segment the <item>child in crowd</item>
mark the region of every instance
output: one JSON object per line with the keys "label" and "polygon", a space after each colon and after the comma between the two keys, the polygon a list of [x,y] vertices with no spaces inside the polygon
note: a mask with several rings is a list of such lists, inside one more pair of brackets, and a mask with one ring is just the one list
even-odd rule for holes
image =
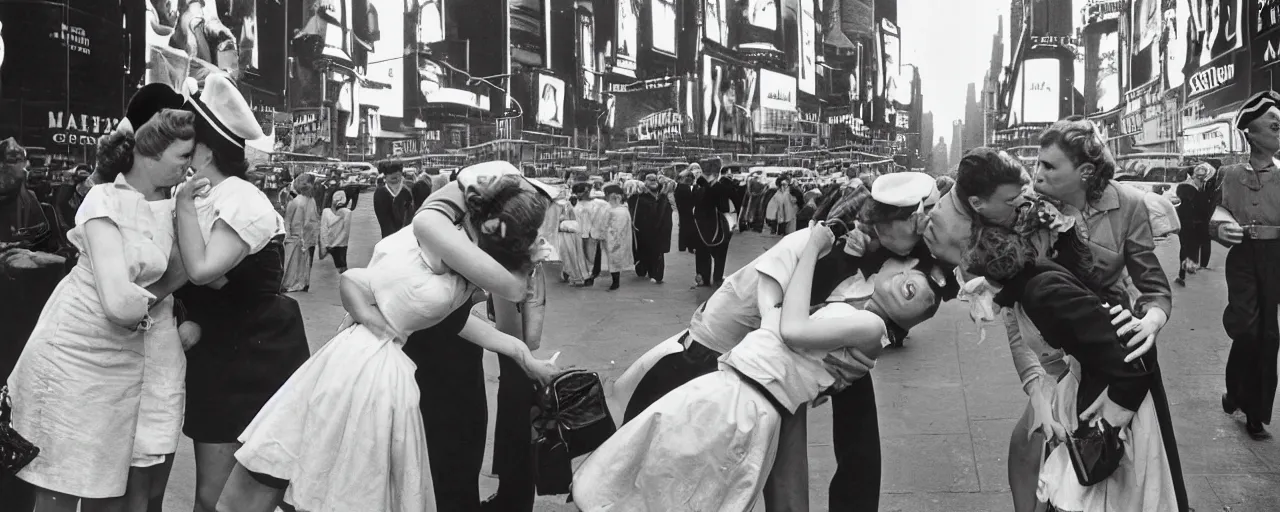
{"label": "child in crowd", "polygon": [[347,270],[347,250],[349,241],[351,222],[351,212],[347,205],[347,198],[344,191],[340,190],[334,193],[330,207],[324,210],[321,221],[320,244],[320,258],[324,259],[325,255],[332,255],[334,264],[340,274]]}

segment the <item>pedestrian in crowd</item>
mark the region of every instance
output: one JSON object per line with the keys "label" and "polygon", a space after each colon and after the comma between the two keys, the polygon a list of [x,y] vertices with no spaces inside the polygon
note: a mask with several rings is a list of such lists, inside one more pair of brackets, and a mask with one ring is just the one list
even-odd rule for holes
{"label": "pedestrian in crowd", "polygon": [[1246,416],[1246,432],[1256,440],[1270,437],[1264,426],[1270,423],[1277,384],[1277,354],[1280,350],[1280,329],[1277,325],[1277,310],[1280,300],[1275,291],[1280,289],[1280,272],[1275,263],[1280,257],[1280,170],[1280,163],[1275,156],[1280,149],[1280,92],[1264,91],[1249,98],[1239,109],[1233,123],[1235,128],[1243,131],[1251,149],[1248,163],[1224,166],[1220,170],[1219,190],[1214,191],[1215,209],[1211,218],[1210,232],[1217,241],[1229,247],[1225,268],[1228,299],[1222,323],[1232,342],[1226,368],[1226,392],[1222,398],[1223,409],[1228,415],[1240,410]]}
{"label": "pedestrian in crowd", "polygon": [[338,190],[333,196],[330,207],[324,210],[320,224],[320,258],[324,259],[326,255],[331,255],[337,271],[341,274],[347,270],[347,256],[351,224],[351,210],[346,207],[347,203],[345,192]]}
{"label": "pedestrian in crowd", "polygon": [[693,250],[696,231],[692,219],[693,203],[692,198],[694,177],[693,166],[679,173],[674,192],[674,205],[676,209],[678,221],[678,237],[677,242],[678,250],[682,252]]}
{"label": "pedestrian in crowd", "polygon": [[430,176],[423,171],[416,175],[410,191],[414,199],[413,211],[417,212],[425,202],[428,197],[432,194],[433,190],[432,181]]}
{"label": "pedestrian in crowd", "polygon": [[[585,460],[574,477],[572,499],[584,511],[604,510],[612,507],[659,510],[754,510],[771,474],[785,420],[833,388],[849,384],[824,361],[830,357],[870,365],[887,344],[887,324],[894,323],[909,326],[935,314],[942,296],[933,290],[929,275],[904,263],[888,265],[876,276],[860,276],[864,288],[874,289],[868,296],[839,296],[810,315],[816,261],[833,248],[836,237],[825,225],[802,232],[804,245],[782,296],[781,307],[762,307],[759,327],[749,333],[721,359],[719,369],[692,380],[666,394],[626,424]],[[922,292],[908,296],[893,282],[913,283]]]}
{"label": "pedestrian in crowd", "polygon": [[[192,114],[154,104],[136,131],[128,122],[99,140],[99,174],[110,182],[93,187],[78,211],[76,227],[69,233],[73,244],[86,254],[50,297],[8,381],[13,427],[42,452],[16,476],[35,487],[35,509],[43,511],[107,510],[128,506],[144,508],[152,494],[150,470],[176,449],[177,439],[176,422],[163,420],[150,412],[181,415],[149,400],[157,387],[145,385],[144,379],[166,380],[149,373],[158,344],[144,341],[154,326],[156,342],[179,344],[172,320],[170,294],[187,281],[182,265],[169,265],[175,249],[171,211],[165,190],[182,182],[192,155],[195,135]],[[153,317],[167,323],[163,326],[153,325]],[[176,391],[181,402],[179,373]]]}
{"label": "pedestrian in crowd", "polygon": [[804,203],[800,192],[792,187],[790,176],[779,177],[777,184],[777,189],[768,203],[766,211],[766,219],[773,229],[773,234],[784,236],[795,230],[798,211]]}
{"label": "pedestrian in crowd", "polygon": [[816,187],[805,192],[803,196],[804,199],[803,206],[797,214],[796,221],[796,226],[800,228],[809,227],[810,223],[817,208],[818,201],[822,198],[822,193]]}
{"label": "pedestrian in crowd", "polygon": [[578,203],[575,207],[575,212],[578,219],[588,273],[583,284],[588,287],[593,286],[595,280],[600,274],[602,270],[602,260],[605,256],[605,241],[608,225],[608,212],[610,205],[606,200],[603,191],[595,189],[592,184],[584,182],[574,185],[574,190],[579,199]]}
{"label": "pedestrian in crowd", "polygon": [[637,255],[635,268],[638,276],[647,277],[655,284],[662,284],[665,274],[665,254],[670,251],[672,224],[672,209],[667,192],[675,183],[656,174],[650,174],[645,177],[642,191],[630,197],[628,201],[635,233],[635,247]]}
{"label": "pedestrian in crowd", "polygon": [[346,182],[343,186],[343,190],[347,197],[348,201],[348,208],[354,213],[357,209],[359,200],[363,186],[355,179],[354,175],[348,177]]}
{"label": "pedestrian in crowd", "polygon": [[1193,274],[1199,269],[1207,269],[1212,249],[1209,233],[1209,220],[1211,213],[1211,192],[1206,186],[1216,171],[1209,163],[1200,163],[1192,171],[1184,182],[1177,185],[1176,194],[1180,201],[1177,207],[1177,216],[1182,228],[1179,233],[1180,251],[1179,275],[1175,283],[1185,286],[1185,278],[1188,273]]}
{"label": "pedestrian in crowd", "polygon": [[294,189],[299,193],[286,207],[285,218],[287,233],[284,246],[285,251],[283,291],[288,292],[308,292],[311,269],[319,234],[320,216],[312,195],[315,179],[312,174],[303,174],[294,181]]}
{"label": "pedestrian in crowd", "polygon": [[550,227],[552,231],[548,239],[555,248],[555,252],[561,264],[561,273],[562,281],[567,281],[573,286],[582,286],[588,271],[581,238],[579,233],[583,228],[581,223],[577,218],[574,208],[570,200],[572,196],[569,188],[562,188],[556,199],[549,208],[546,217],[554,225]]}
{"label": "pedestrian in crowd", "polygon": [[605,187],[604,192],[608,201],[609,209],[605,212],[603,250],[600,264],[601,272],[609,273],[611,278],[610,292],[619,289],[621,271],[630,269],[636,265],[633,251],[634,235],[630,213],[625,201],[625,192],[621,186],[614,184]]}
{"label": "pedestrian in crowd", "polygon": [[[465,169],[458,178],[465,186],[446,189],[431,199],[417,222],[419,229],[398,231],[377,244],[370,266],[343,274],[341,292],[352,321],[297,371],[239,437],[245,443],[236,453],[237,463],[219,503],[220,510],[243,512],[270,512],[286,501],[299,510],[457,510],[438,503],[431,467],[449,465],[433,453],[425,417],[454,415],[453,409],[421,407],[415,375],[419,370],[401,348],[411,333],[445,322],[458,303],[467,303],[478,285],[512,302],[522,302],[528,285],[522,277],[545,254],[537,234],[550,199],[549,191],[520,176],[518,170],[504,162],[492,162]],[[545,386],[559,371],[554,362],[535,359],[523,342],[468,314],[456,329],[469,342],[511,358],[533,380]],[[457,231],[458,224],[476,239],[475,243]],[[474,489],[478,474],[467,475]]]}
{"label": "pedestrian in crowd", "polygon": [[744,185],[744,198],[739,221],[741,229],[749,229],[758,232],[762,232],[765,225],[766,201],[770,188],[760,176],[748,176]]}
{"label": "pedestrian in crowd", "polygon": [[192,282],[175,295],[183,303],[190,320],[201,327],[201,341],[188,351],[187,398],[183,431],[194,443],[196,475],[196,510],[213,511],[235,461],[233,457],[241,433],[265,403],[310,355],[300,305],[283,293],[285,223],[264,193],[243,179],[249,165],[245,157],[245,143],[264,136],[247,102],[225,74],[208,75],[202,92],[187,91],[187,109],[196,112],[196,145],[190,166],[197,172],[176,193],[176,226],[183,264]]}
{"label": "pedestrian in crowd", "polygon": [[[1118,298],[1099,285],[1093,255],[1075,223],[1065,222],[1060,212],[1040,199],[1030,209],[1035,215],[1020,215],[1013,228],[994,225],[980,226],[965,259],[966,270],[1001,286],[992,303],[1005,307],[1020,304],[1030,324],[1043,333],[1045,344],[1064,351],[1079,368],[1069,372],[1053,388],[1062,414],[1042,416],[1041,428],[1054,446],[1038,476],[1037,498],[1058,510],[1101,512],[1112,510],[1179,510],[1171,462],[1165,450],[1165,439],[1173,437],[1173,430],[1160,424],[1153,395],[1158,367],[1154,350],[1131,362],[1124,346],[1126,333],[1138,321],[1128,316],[1129,324],[1116,331],[1111,312]],[[1065,445],[1068,432],[1079,432],[1080,427],[1117,428],[1124,447],[1118,467],[1102,481],[1086,487],[1077,480],[1077,471]],[[1037,246],[1045,234],[1053,241],[1054,258]],[[1123,303],[1113,309],[1127,310]],[[1035,240],[1023,239],[1029,233]]]}
{"label": "pedestrian in crowd", "polygon": [[[1062,212],[1083,221],[1099,274],[1098,280],[1104,292],[1119,298],[1114,301],[1131,308],[1132,316],[1139,320],[1126,328],[1132,330],[1127,347],[1130,351],[1128,361],[1136,360],[1154,349],[1157,336],[1168,320],[1172,305],[1170,283],[1154,252],[1151,219],[1144,192],[1114,181],[1115,161],[1095,125],[1081,116],[1071,116],[1052,125],[1040,135],[1039,163],[1034,182],[1035,192],[1062,203]],[[1166,393],[1158,364],[1147,362],[1153,372],[1151,392],[1171,470],[1179,511],[1188,510],[1187,497]],[[1020,421],[1012,435],[1010,464],[1019,467],[1009,471],[1034,472],[1042,466],[1041,445],[1033,444],[1029,421]],[[1013,491],[1016,511],[1034,509],[1037,484],[1031,481]],[[1061,359],[1060,349],[1041,352],[1039,360]],[[1130,296],[1127,275],[1139,295]],[[1049,383],[1043,368],[1033,372]]]}
{"label": "pedestrian in crowd", "polygon": [[78,164],[72,172],[72,179],[70,183],[64,183],[57,186],[53,193],[52,205],[56,216],[56,223],[63,236],[75,225],[75,215],[92,185],[88,179],[94,170],[87,164]]}
{"label": "pedestrian in crowd", "polygon": [[[618,410],[626,423],[674,389],[702,375],[715,371],[721,355],[732,351],[752,330],[759,329],[762,313],[781,301],[809,237],[808,228],[788,236],[733,274],[693,314],[689,329],[667,339],[636,360],[615,383],[611,408]],[[931,177],[904,175],[905,180],[883,183],[874,193],[856,180],[824,202],[817,216],[827,221],[853,225],[865,218],[869,225],[841,238],[835,247],[817,262],[809,304],[822,305],[843,282],[861,272],[864,276],[878,273],[891,258],[906,257],[917,262],[914,266],[930,277],[944,301],[955,297],[958,286],[938,267],[916,234],[916,219],[937,201]],[[880,440],[877,411],[869,361],[827,362],[854,382],[833,396],[833,437],[837,467],[830,486],[829,510],[876,510],[880,499]],[[808,499],[805,410],[801,407],[792,418],[784,419],[777,460],[771,475],[780,482],[767,484],[774,488],[775,504],[782,510],[809,510]],[[901,326],[889,328],[891,339],[902,334]]]}
{"label": "pedestrian in crowd", "polygon": [[411,223],[414,212],[414,198],[412,192],[404,183],[403,167],[401,163],[392,161],[383,161],[378,164],[378,169],[382,176],[384,184],[377,187],[374,194],[374,208],[383,238]]}
{"label": "pedestrian in crowd", "polygon": [[695,240],[695,259],[696,273],[695,286],[716,287],[723,281],[725,263],[732,234],[732,225],[729,220],[731,213],[731,188],[721,176],[721,161],[717,157],[701,162],[696,170],[691,164],[690,169],[699,172],[693,191],[693,216],[694,226],[697,236]]}

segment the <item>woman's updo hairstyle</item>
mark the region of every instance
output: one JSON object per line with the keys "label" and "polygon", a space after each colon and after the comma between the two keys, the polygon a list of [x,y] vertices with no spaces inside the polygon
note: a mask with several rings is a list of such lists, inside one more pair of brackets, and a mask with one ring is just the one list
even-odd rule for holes
{"label": "woman's updo hairstyle", "polygon": [[996,225],[984,225],[973,230],[969,248],[964,257],[964,268],[968,273],[1000,283],[1008,283],[1038,257],[1032,244],[1011,229]]}
{"label": "woman's updo hairstyle", "polygon": [[1095,201],[1101,197],[1103,191],[1115,175],[1117,165],[1113,156],[1093,122],[1082,116],[1070,116],[1053,124],[1042,132],[1039,139],[1041,149],[1056,145],[1071,161],[1074,165],[1092,164],[1095,169],[1091,175],[1086,177],[1086,197],[1088,201]]}
{"label": "woman's updo hairstyle", "polygon": [[135,154],[158,159],[174,142],[191,140],[195,138],[194,114],[182,110],[164,109],[159,112],[135,131],[128,124],[124,124],[112,132],[99,138],[96,153],[96,172],[105,183],[113,182],[119,174],[128,174],[132,168]]}
{"label": "woman's updo hairstyle", "polygon": [[510,271],[528,271],[532,266],[532,248],[551,202],[549,198],[537,191],[524,188],[524,178],[518,175],[511,174],[502,176],[483,187],[470,187],[464,191],[468,215],[476,237],[476,245]]}

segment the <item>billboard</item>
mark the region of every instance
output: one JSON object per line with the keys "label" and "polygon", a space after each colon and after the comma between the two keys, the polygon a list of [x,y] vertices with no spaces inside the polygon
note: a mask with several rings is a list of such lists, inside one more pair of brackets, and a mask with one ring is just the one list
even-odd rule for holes
{"label": "billboard", "polygon": [[1010,107],[1010,127],[1027,123],[1051,123],[1060,119],[1060,105],[1061,61],[1057,59],[1042,58],[1024,60],[1023,69],[1018,75]]}
{"label": "billboard", "polygon": [[771,31],[777,31],[779,15],[777,0],[749,0],[747,3],[746,20],[752,26]]}
{"label": "billboard", "polygon": [[592,100],[599,100],[599,90],[597,86],[597,79],[598,69],[594,47],[595,43],[594,32],[594,19],[591,13],[579,12],[578,17],[578,51],[582,74],[581,79],[583,97]]}
{"label": "billboard", "polygon": [[730,0],[704,0],[703,13],[703,34],[705,38],[723,46],[729,46],[728,33],[728,8],[727,4]]}
{"label": "billboard", "polygon": [[702,64],[700,89],[702,97],[702,111],[700,120],[701,132],[708,136],[739,141],[750,140],[752,130],[751,107],[756,86],[756,71],[729,65],[704,54]]}
{"label": "billboard", "polygon": [[910,103],[909,92],[902,81],[901,72],[900,34],[895,24],[886,19],[881,19],[881,41],[882,57],[881,74],[883,81],[883,97],[888,105],[896,104],[903,105]]}
{"label": "billboard", "polygon": [[682,133],[685,125],[684,118],[677,110],[679,93],[678,82],[668,81],[663,84],[634,90],[620,91],[608,97],[613,100],[607,104],[609,114],[608,125],[616,131],[622,131],[630,142],[656,140]]}
{"label": "billboard", "polygon": [[801,0],[801,14],[799,25],[799,33],[798,86],[800,91],[811,95],[816,93],[816,50],[816,35],[817,29],[814,11],[814,0]]}
{"label": "billboard", "polygon": [[364,91],[364,99],[367,103],[379,106],[380,115],[398,118],[404,117],[404,77],[405,63],[413,60],[403,58],[406,45],[404,34],[405,24],[398,21],[405,16],[405,0],[368,0],[380,15],[380,19],[385,19],[389,22],[379,24],[380,36],[373,46],[373,51],[369,53],[366,75],[370,81],[389,86],[388,88],[369,88]]}
{"label": "billboard", "polygon": [[638,48],[638,30],[639,10],[635,0],[617,0],[616,20],[617,24],[615,36],[616,45],[614,55],[613,69],[616,73],[631,77],[635,77]]}
{"label": "billboard", "polygon": [[317,59],[323,55],[338,60],[351,60],[352,40],[342,25],[333,23],[329,20],[341,22],[352,19],[352,8],[350,0],[301,0],[301,7],[306,16],[290,19],[290,32],[295,34],[291,42],[293,59],[289,89],[289,107],[293,109],[319,107],[322,98],[332,101],[337,98],[339,87],[330,82],[328,91],[321,89],[324,82]]}
{"label": "billboard", "polygon": [[547,74],[537,74],[537,90],[535,115],[538,123],[544,125],[559,128],[564,128],[565,100],[566,93],[564,80]]}
{"label": "billboard", "polygon": [[1163,31],[1165,43],[1165,48],[1163,53],[1164,83],[1164,89],[1171,89],[1183,86],[1186,76],[1183,69],[1189,51],[1188,30],[1190,19],[1190,13],[1189,0],[1175,0],[1173,8],[1164,10],[1164,26]]}
{"label": "billboard", "polygon": [[1245,36],[1244,25],[1243,0],[1188,0],[1189,21],[1187,38],[1188,48],[1183,71],[1188,77],[1219,59],[1243,47]]}
{"label": "billboard", "polygon": [[677,11],[676,0],[650,0],[652,44],[654,50],[672,55],[676,54],[676,43]]}
{"label": "billboard", "polygon": [[1114,20],[1106,22],[1097,29],[1086,31],[1085,41],[1087,55],[1085,69],[1085,97],[1087,114],[1110,111],[1118,107],[1122,100],[1120,65],[1120,51],[1118,25]]}
{"label": "billboard", "polygon": [[543,0],[509,0],[509,10],[511,53],[512,60],[531,66],[544,66],[543,58],[545,51],[545,38],[543,34],[544,19]]}
{"label": "billboard", "polygon": [[790,134],[797,131],[796,121],[797,117],[797,82],[794,77],[765,69],[761,69],[759,73],[759,85],[760,108],[756,111],[755,122],[756,133],[781,134]]}

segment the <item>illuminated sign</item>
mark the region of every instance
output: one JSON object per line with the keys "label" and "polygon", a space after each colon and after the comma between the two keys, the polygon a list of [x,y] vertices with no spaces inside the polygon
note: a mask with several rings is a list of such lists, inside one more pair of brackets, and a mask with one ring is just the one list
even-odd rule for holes
{"label": "illuminated sign", "polygon": [[788,111],[796,111],[796,93],[797,85],[794,77],[763,69],[760,72],[760,107],[770,109]]}
{"label": "illuminated sign", "polygon": [[1194,96],[1204,94],[1218,89],[1233,82],[1236,74],[1235,62],[1212,67],[1203,70],[1192,75],[1187,81],[1190,88],[1189,95]]}
{"label": "illuminated sign", "polygon": [[1280,60],[1280,34],[1274,34],[1257,39],[1252,43],[1253,53],[1253,61],[1254,67],[1259,69],[1265,67],[1271,66]]}
{"label": "illuminated sign", "polygon": [[1256,16],[1255,20],[1256,34],[1263,34],[1280,25],[1280,0],[1253,0],[1256,4]]}

